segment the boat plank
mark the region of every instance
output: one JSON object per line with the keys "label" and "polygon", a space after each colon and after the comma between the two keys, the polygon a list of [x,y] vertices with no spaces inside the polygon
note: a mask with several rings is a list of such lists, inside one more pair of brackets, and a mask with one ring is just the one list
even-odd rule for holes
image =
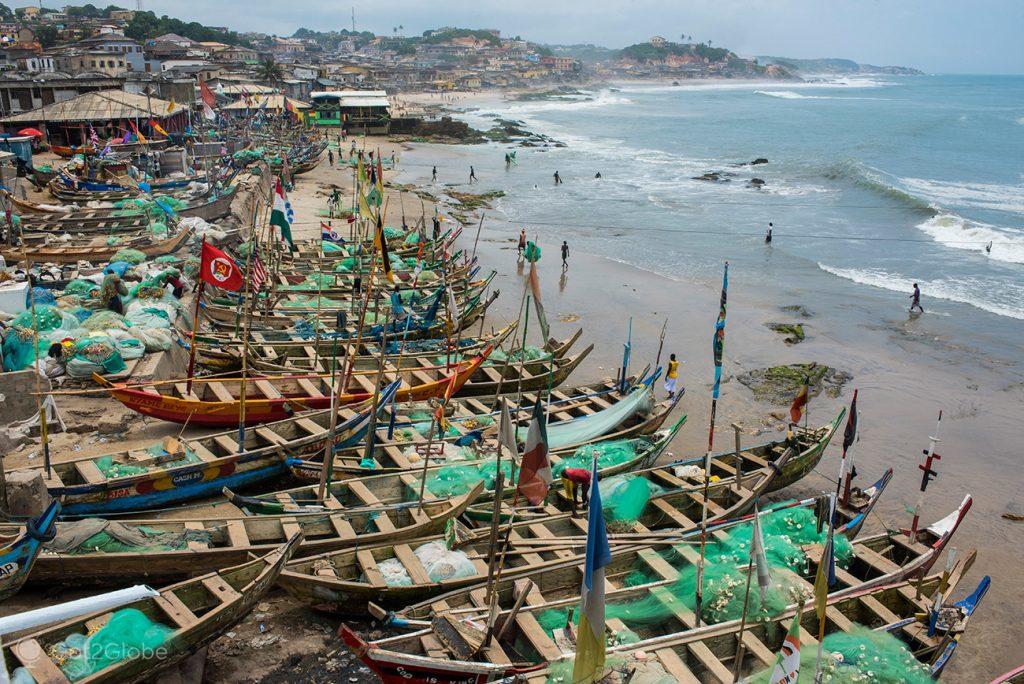
{"label": "boat plank", "polygon": [[66,683],[68,679],[54,662],[50,658],[39,654],[45,654],[45,650],[36,639],[25,639],[17,644],[14,650],[15,655],[25,669],[31,674],[35,681],[41,684],[61,684]]}

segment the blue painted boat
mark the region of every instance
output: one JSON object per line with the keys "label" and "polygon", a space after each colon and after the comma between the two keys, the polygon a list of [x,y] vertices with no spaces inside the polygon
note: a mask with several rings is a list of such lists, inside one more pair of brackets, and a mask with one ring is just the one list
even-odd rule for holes
{"label": "blue painted boat", "polygon": [[61,510],[61,504],[54,499],[40,516],[27,522],[23,530],[15,537],[6,541],[0,552],[0,600],[4,600],[18,592],[27,579],[44,543],[52,539],[55,533],[55,522]]}

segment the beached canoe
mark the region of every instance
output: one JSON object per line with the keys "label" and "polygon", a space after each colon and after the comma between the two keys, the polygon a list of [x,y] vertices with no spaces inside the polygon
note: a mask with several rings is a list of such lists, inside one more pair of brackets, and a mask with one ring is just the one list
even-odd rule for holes
{"label": "beached canoe", "polygon": [[[402,618],[425,617],[425,612],[475,605],[474,592],[482,588],[487,577],[488,530],[478,530],[479,538],[459,547],[468,558],[457,557],[467,566],[464,571],[431,575],[414,550],[431,540],[422,539],[413,544],[376,547],[359,552],[347,551],[330,553],[290,562],[278,581],[292,596],[321,610],[357,615],[368,609],[369,601],[384,609],[401,609]],[[501,579],[492,589],[510,595],[516,579],[529,579],[543,588],[564,587],[578,601],[579,581],[586,553],[587,519],[564,514],[537,522],[513,523]],[[891,532],[854,543],[854,559],[847,571],[851,586],[881,585],[926,573],[943,550],[971,506],[968,496],[958,510],[934,525],[913,544],[902,532]],[[687,527],[652,533],[639,523],[630,524],[628,533],[609,535],[613,560],[605,575],[620,576],[633,571],[660,574],[667,580],[676,580],[679,572],[671,561],[695,566],[700,552],[688,541],[700,537],[700,519],[690,521]],[[715,535],[724,537],[732,524],[709,512],[709,517],[716,526]],[[803,549],[810,565],[814,563],[815,547]],[[802,507],[814,507],[815,500],[807,500]]]}
{"label": "beached canoe", "polygon": [[[656,374],[637,384],[630,392],[616,395],[600,385],[577,388],[576,393],[583,396],[585,404],[576,406],[570,397],[555,391],[550,393],[564,410],[549,412],[556,420],[547,424],[548,444],[554,458],[566,458],[585,445],[629,439],[659,431],[683,394],[677,394],[675,399],[656,402],[651,387]],[[462,460],[486,460],[494,455],[496,444],[493,439],[480,441],[486,428],[472,418],[467,421],[448,420],[449,432],[443,439],[428,437],[431,422],[428,416],[411,430],[396,431],[389,439],[390,426],[379,426],[374,442],[374,450],[368,460],[362,452],[336,452],[332,467],[332,472],[348,477],[386,473],[411,473],[415,475],[422,471],[424,458],[428,459],[433,467],[466,465]],[[320,461],[291,459],[288,464],[294,476],[303,480],[319,479]],[[521,421],[516,430],[519,442],[525,442],[529,421]],[[524,392],[520,407],[527,405],[536,399],[536,395]],[[586,409],[595,402],[606,404],[601,409],[587,413]],[[676,432],[686,420],[684,416],[671,429]],[[442,441],[458,447],[453,458],[450,447],[442,445]],[[629,458],[630,468],[642,467],[634,458]],[[472,398],[466,398],[463,405],[474,406]],[[575,409],[583,409],[584,415],[572,415]]]}
{"label": "beached canoe", "polygon": [[[31,583],[44,582],[117,584],[192,576],[238,564],[279,547],[301,529],[304,538],[293,556],[298,557],[342,549],[417,538],[442,532],[448,521],[458,517],[484,490],[481,484],[460,497],[428,502],[421,508],[415,503],[386,507],[360,506],[356,496],[338,487],[338,497],[330,500],[330,513],[253,516],[221,514],[175,519],[105,520],[93,518],[56,524],[54,538],[46,544],[36,563],[31,579]],[[0,535],[12,526],[0,525]]]}
{"label": "beached canoe", "polygon": [[160,648],[132,650],[128,657],[108,665],[79,681],[92,683],[144,681],[193,654],[242,620],[270,590],[283,566],[301,543],[302,534],[298,533],[285,544],[264,556],[236,566],[171,585],[159,590],[159,597],[141,599],[114,612],[102,611],[32,632],[4,644],[4,656],[7,668],[24,667],[35,681],[55,684],[73,681],[59,668],[69,654],[59,654],[52,648],[72,634],[91,635],[120,612],[129,609],[140,611],[150,620],[172,628]]}
{"label": "beached canoe", "polygon": [[[273,371],[314,368],[321,357],[334,360],[333,365],[328,361],[328,370],[343,367],[345,357],[354,349],[359,350],[352,356],[355,370],[375,370],[379,367],[381,347],[375,342],[365,341],[356,345],[354,340],[339,341],[335,338],[317,337],[315,333],[303,337],[286,333],[263,333],[253,332],[250,336],[249,361],[254,369]],[[419,359],[429,360],[443,358],[456,351],[464,357],[476,355],[489,345],[498,350],[518,325],[514,322],[499,331],[476,337],[467,336],[455,341],[444,338],[424,339],[404,342],[391,340],[386,343],[385,362],[390,363],[412,364]],[[199,333],[196,337],[197,349],[197,362],[207,367],[222,370],[240,370],[244,344],[240,339],[224,334]]]}
{"label": "beached canoe", "polygon": [[38,263],[54,262],[59,263],[75,263],[79,261],[108,262],[119,250],[131,248],[140,251],[148,257],[156,257],[174,252],[183,246],[192,234],[192,228],[179,230],[174,234],[162,240],[154,240],[149,236],[141,236],[124,240],[114,245],[107,244],[107,240],[100,238],[93,238],[86,242],[77,241],[57,242],[52,245],[46,244],[43,238],[26,237],[26,247],[7,247],[0,249],[0,255],[9,263],[17,263],[26,256],[31,262]]}
{"label": "beached canoe", "polygon": [[27,522],[24,526],[11,526],[0,531],[0,602],[17,593],[28,579],[33,570],[44,543],[52,539],[55,531],[54,526],[60,511],[60,503],[52,500],[42,514],[36,518]]}
{"label": "beached canoe", "polygon": [[[62,514],[67,516],[100,515],[152,509],[216,494],[225,486],[239,488],[284,475],[287,471],[286,461],[292,449],[299,449],[314,444],[321,449],[329,437],[330,410],[246,431],[244,448],[239,445],[237,430],[189,440],[166,439],[150,448],[121,451],[101,456],[84,457],[53,464],[48,478],[43,466],[28,468],[42,473],[50,495],[62,503]],[[339,410],[334,443],[341,448],[353,446],[364,438],[370,422],[370,402]],[[386,402],[380,402],[378,412],[384,409]],[[387,387],[381,394],[387,396]]]}
{"label": "beached canoe", "polygon": [[[486,614],[469,624],[459,615],[445,616],[417,631],[367,642],[345,624],[340,633],[350,650],[386,684],[456,682],[482,684],[486,682],[507,681],[540,684],[559,674],[570,672],[574,655],[571,643],[560,639],[557,643],[536,619],[545,610],[577,607],[568,601],[550,601],[526,580],[517,587],[523,603],[518,610],[501,612],[496,623],[498,637],[485,647],[478,639]],[[605,627],[613,636],[606,656],[626,678],[643,675],[646,680],[728,684],[771,669],[776,662],[790,623],[800,613],[799,645],[809,649],[816,647],[817,620],[813,601],[790,604],[774,614],[747,621],[736,620],[696,626],[693,613],[673,597],[664,580],[631,588],[608,587],[607,602],[637,599],[664,606],[669,618],[633,631],[619,618],[606,619]],[[974,558],[973,554],[947,578],[939,572],[919,580],[846,587],[829,594],[826,603],[826,635],[847,633],[864,635],[871,629],[893,633],[934,678],[942,671],[938,658],[955,645],[990,584],[986,576],[967,598],[940,607],[952,620],[931,635],[918,616],[928,616],[933,608],[931,596],[942,586],[947,596],[957,588]],[[851,664],[838,663],[827,653],[826,670],[852,668]]]}
{"label": "beached canoe", "polygon": [[[357,371],[352,373],[346,386],[339,392],[335,383],[344,384],[344,379],[333,375],[283,376],[256,376],[245,378],[196,378],[190,392],[185,380],[156,382],[143,386],[113,383],[97,374],[93,376],[95,381],[109,390],[111,395],[127,407],[141,414],[177,423],[214,427],[238,426],[242,418],[243,379],[245,396],[244,419],[245,425],[255,425],[287,418],[298,412],[322,409],[366,401],[373,396],[378,375],[371,371]],[[435,369],[433,373],[386,372],[381,376],[385,382],[400,382],[392,401],[419,401],[457,392],[473,374],[491,351],[489,346],[480,355],[447,369],[443,367]]]}

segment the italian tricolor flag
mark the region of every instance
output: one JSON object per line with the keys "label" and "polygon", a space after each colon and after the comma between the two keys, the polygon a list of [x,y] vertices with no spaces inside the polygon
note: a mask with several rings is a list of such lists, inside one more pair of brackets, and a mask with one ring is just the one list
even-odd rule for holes
{"label": "italian tricolor flag", "polygon": [[290,247],[294,252],[294,244],[291,231],[291,224],[294,217],[294,213],[285,193],[283,185],[279,177],[276,183],[272,212],[270,218],[270,224],[280,228],[283,239],[286,240]]}

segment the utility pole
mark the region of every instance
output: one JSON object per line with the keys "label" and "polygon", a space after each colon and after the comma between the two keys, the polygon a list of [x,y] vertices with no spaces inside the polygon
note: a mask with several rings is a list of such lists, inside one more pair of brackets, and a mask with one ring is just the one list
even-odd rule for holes
{"label": "utility pole", "polygon": [[352,32],[354,33],[356,32],[355,13],[354,6],[352,6],[351,14],[352,26]]}

